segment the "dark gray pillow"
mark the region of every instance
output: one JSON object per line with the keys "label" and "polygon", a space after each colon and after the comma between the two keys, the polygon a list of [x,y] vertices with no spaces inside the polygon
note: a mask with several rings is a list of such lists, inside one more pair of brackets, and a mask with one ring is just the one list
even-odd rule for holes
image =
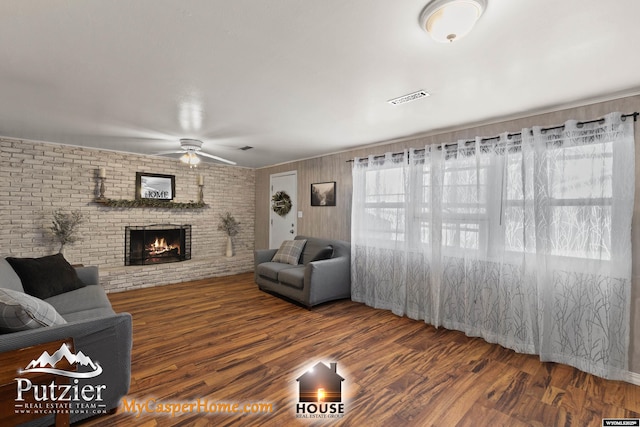
{"label": "dark gray pillow", "polygon": [[75,270],[64,258],[62,254],[57,254],[38,258],[17,258],[7,257],[6,259],[20,278],[24,289],[27,294],[44,299],[86,286],[79,278]]}
{"label": "dark gray pillow", "polygon": [[332,257],[333,253],[333,247],[331,246],[326,246],[318,251],[313,257],[310,262],[322,260],[329,259]]}

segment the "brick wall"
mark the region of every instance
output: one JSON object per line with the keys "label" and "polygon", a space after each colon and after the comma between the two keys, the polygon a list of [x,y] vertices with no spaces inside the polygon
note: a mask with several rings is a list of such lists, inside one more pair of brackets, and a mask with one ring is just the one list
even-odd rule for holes
{"label": "brick wall", "polygon": [[[254,244],[255,200],[255,174],[253,169],[205,163],[192,170],[175,159],[130,154],[56,144],[8,139],[0,139],[0,256],[37,257],[56,253],[58,248],[49,231],[53,211],[57,209],[82,211],[85,221],[79,228],[81,240],[64,248],[65,257],[73,264],[96,265],[100,267],[101,284],[109,291],[118,291],[252,271],[252,252]],[[147,266],[124,266],[124,226],[129,225],[165,224],[192,224],[192,259],[188,261]],[[176,176],[176,202],[198,201],[198,175],[204,175],[204,200],[208,207],[201,209],[112,208],[92,202],[99,193],[98,170],[102,167],[106,168],[105,197],[113,199],[134,199],[136,172],[160,173]],[[241,231],[234,239],[235,257],[225,258],[226,235],[217,229],[219,214],[230,211],[241,224]]]}

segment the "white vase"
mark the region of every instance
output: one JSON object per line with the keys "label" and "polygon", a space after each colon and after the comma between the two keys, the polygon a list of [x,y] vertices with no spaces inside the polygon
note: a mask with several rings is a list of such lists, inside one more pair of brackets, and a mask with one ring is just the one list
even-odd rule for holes
{"label": "white vase", "polygon": [[228,257],[232,257],[233,255],[233,249],[231,236],[227,236],[226,255]]}

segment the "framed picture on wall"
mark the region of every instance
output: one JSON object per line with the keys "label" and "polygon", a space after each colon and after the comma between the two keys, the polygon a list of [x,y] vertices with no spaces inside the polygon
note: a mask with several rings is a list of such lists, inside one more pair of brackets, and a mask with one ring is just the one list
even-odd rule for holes
{"label": "framed picture on wall", "polygon": [[336,206],[336,181],[330,182],[317,183],[311,184],[311,206]]}
{"label": "framed picture on wall", "polygon": [[175,175],[170,175],[136,172],[136,199],[174,200],[175,192]]}

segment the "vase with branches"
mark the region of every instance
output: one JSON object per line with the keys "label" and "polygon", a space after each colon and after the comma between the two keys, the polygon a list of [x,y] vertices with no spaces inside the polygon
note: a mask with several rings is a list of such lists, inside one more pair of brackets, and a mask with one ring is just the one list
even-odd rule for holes
{"label": "vase with branches", "polygon": [[218,226],[218,230],[224,231],[227,237],[226,257],[233,257],[233,252],[232,237],[238,234],[240,222],[239,222],[232,216],[230,212],[225,213],[220,215],[220,221]]}
{"label": "vase with branches", "polygon": [[56,239],[60,244],[59,253],[63,253],[64,246],[67,244],[72,244],[79,240],[78,232],[78,228],[84,221],[83,214],[79,211],[66,212],[59,209],[54,211],[53,216],[52,225],[50,229]]}

